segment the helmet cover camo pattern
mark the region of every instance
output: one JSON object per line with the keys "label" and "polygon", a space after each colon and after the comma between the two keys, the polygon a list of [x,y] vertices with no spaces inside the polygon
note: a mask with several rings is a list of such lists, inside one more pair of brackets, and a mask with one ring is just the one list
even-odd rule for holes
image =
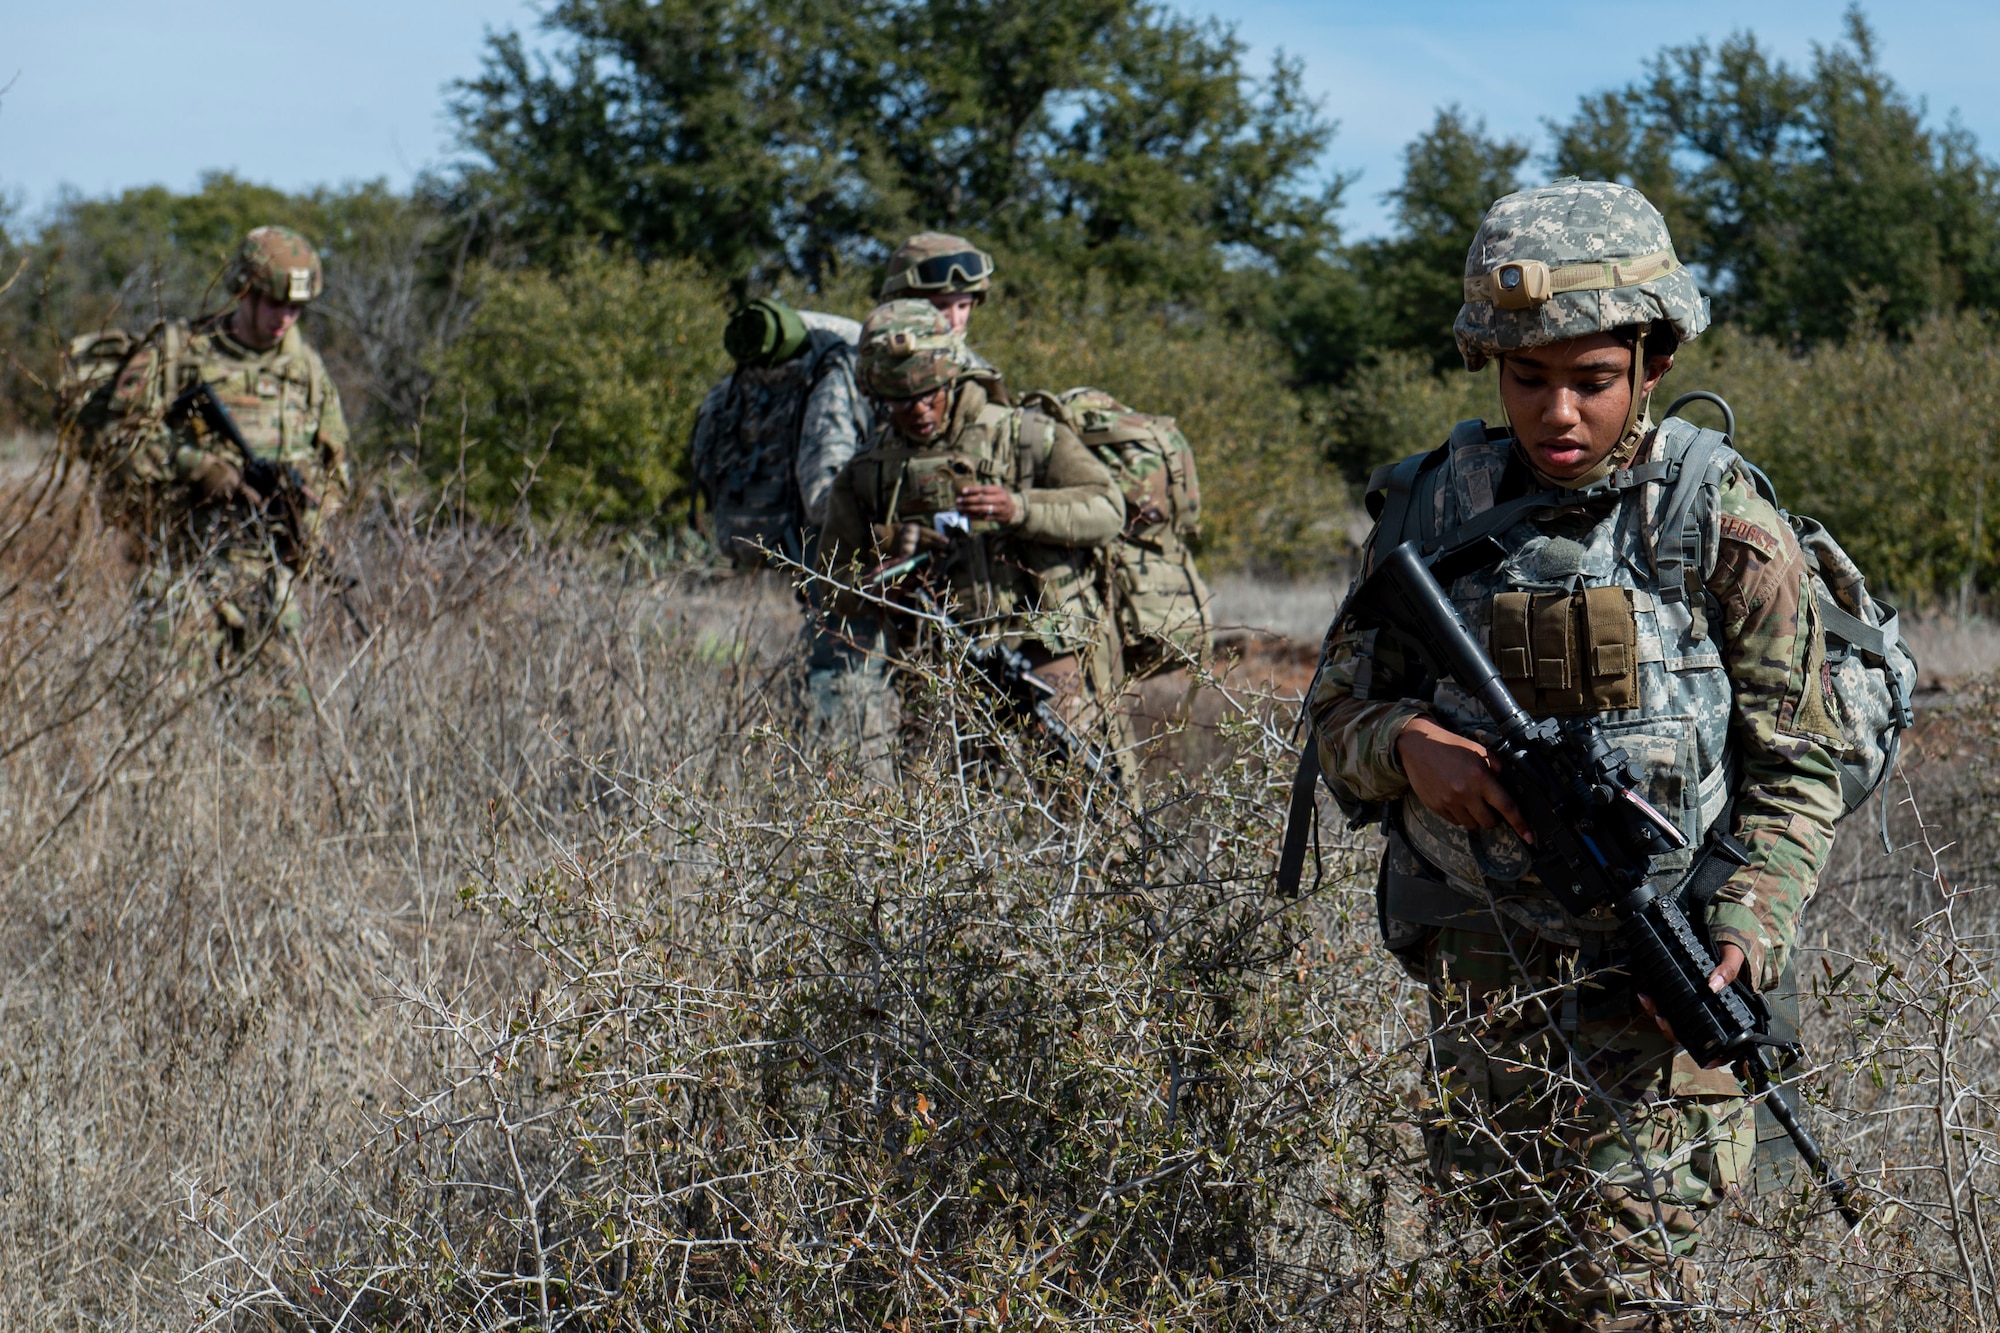
{"label": "helmet cover camo pattern", "polygon": [[949,319],[925,300],[901,299],[884,303],[869,314],[862,327],[856,366],[857,379],[864,392],[878,399],[895,400],[917,397],[954,384],[971,370],[960,338],[953,332]]}
{"label": "helmet cover camo pattern", "polygon": [[[883,301],[924,293],[971,293],[983,299],[991,287],[992,257],[964,238],[945,233],[923,232],[910,237],[891,254],[880,296]],[[918,273],[919,266],[928,260],[949,258],[956,255],[977,256],[985,271],[976,277],[969,277],[956,268],[937,281],[925,281]]]}
{"label": "helmet cover camo pattern", "polygon": [[[1639,190],[1616,183],[1569,178],[1544,187],[1516,192],[1496,201],[1483,218],[1467,254],[1464,274],[1468,290],[1453,327],[1457,344],[1468,370],[1479,371],[1491,357],[1624,327],[1665,321],[1684,343],[1696,337],[1709,325],[1709,305],[1690,272],[1678,262],[1664,218]],[[1489,286],[1505,265],[1540,265],[1543,276],[1588,268],[1593,275],[1623,261],[1654,261],[1634,266],[1648,275],[1637,281],[1591,277],[1594,287],[1564,290],[1560,285],[1547,297],[1502,309]]]}
{"label": "helmet cover camo pattern", "polygon": [[323,285],[322,261],[314,247],[296,230],[282,226],[268,225],[255,228],[246,235],[233,258],[227,279],[229,287],[240,296],[255,290],[273,300],[301,305],[320,295]]}

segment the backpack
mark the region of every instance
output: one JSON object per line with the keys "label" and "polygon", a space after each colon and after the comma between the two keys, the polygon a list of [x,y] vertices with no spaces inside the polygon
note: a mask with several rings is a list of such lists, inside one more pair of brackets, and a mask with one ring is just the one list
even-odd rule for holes
{"label": "backpack", "polygon": [[710,509],[714,544],[741,567],[761,564],[767,551],[798,560],[804,558],[804,514],[795,472],[808,400],[823,378],[844,365],[851,368],[860,327],[852,321],[805,311],[810,336],[805,352],[780,366],[736,371],[709,390],[698,411],[689,453],[696,482]]}
{"label": "backpack", "polygon": [[[1893,775],[1903,734],[1914,722],[1913,699],[1919,666],[1901,635],[1897,608],[1872,596],[1857,564],[1818,520],[1786,511],[1767,475],[1733,449],[1734,412],[1718,394],[1698,390],[1681,395],[1669,405],[1662,422],[1694,401],[1709,401],[1724,414],[1723,433],[1702,430],[1683,458],[1684,475],[1702,449],[1707,458],[1701,485],[1705,491],[1716,487],[1731,466],[1741,465],[1758,491],[1792,529],[1806,557],[1816,614],[1825,640],[1827,670],[1846,748],[1836,756],[1843,801],[1843,818],[1865,804]],[[1692,504],[1678,508],[1683,549],[1690,552],[1699,517]],[[1887,828],[1889,802],[1885,796],[1880,808],[1880,836],[1885,853],[1892,850]]]}
{"label": "backpack", "polygon": [[1076,388],[1059,395],[1043,391],[1029,395],[1026,401],[1066,423],[1113,475],[1126,499],[1127,525],[1119,540],[1107,549],[1108,576],[1127,674],[1141,676],[1191,662],[1205,665],[1210,661],[1213,619],[1210,591],[1196,568],[1189,542],[1199,537],[1200,492],[1192,448],[1173,418],[1136,412],[1097,388]]}

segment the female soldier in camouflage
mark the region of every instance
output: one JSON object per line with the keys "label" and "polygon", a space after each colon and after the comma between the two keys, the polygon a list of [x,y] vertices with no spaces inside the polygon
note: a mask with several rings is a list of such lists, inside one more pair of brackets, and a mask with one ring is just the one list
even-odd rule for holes
{"label": "female soldier in camouflage", "polygon": [[[1370,487],[1379,522],[1371,552],[1413,536],[1438,549],[1488,529],[1506,553],[1498,564],[1457,579],[1448,590],[1525,707],[1538,716],[1591,712],[1644,770],[1646,792],[1698,848],[1708,836],[1733,833],[1750,853],[1707,908],[1719,989],[1740,974],[1761,991],[1777,987],[1842,806],[1832,753],[1841,743],[1818,665],[1825,659],[1798,541],[1738,465],[1699,468],[1688,423],[1652,424],[1647,405],[1677,346],[1705,329],[1708,310],[1656,210],[1635,189],[1571,180],[1501,198],[1484,218],[1468,255],[1456,339],[1469,369],[1496,360],[1507,429],[1463,422],[1443,449],[1382,472]],[[1441,1195],[1469,1202],[1493,1224],[1509,1274],[1506,1318],[1548,1328],[1665,1329],[1692,1292],[1699,1219],[1744,1177],[1754,1144],[1751,1118],[1731,1072],[1696,1068],[1625,980],[1609,912],[1572,917],[1530,873],[1522,821],[1479,739],[1485,714],[1455,685],[1426,683],[1389,639],[1335,620],[1310,700],[1321,764],[1342,803],[1382,814],[1388,841],[1379,894],[1387,946],[1431,991],[1428,1147]]]}

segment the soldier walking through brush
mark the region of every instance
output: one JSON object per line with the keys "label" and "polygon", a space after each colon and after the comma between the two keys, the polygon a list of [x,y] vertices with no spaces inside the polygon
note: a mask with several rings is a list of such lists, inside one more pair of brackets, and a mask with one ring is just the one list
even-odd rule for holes
{"label": "soldier walking through brush", "polygon": [[224,662],[300,641],[299,579],[322,563],[320,545],[328,520],[350,493],[348,433],[337,388],[297,324],[302,311],[323,289],[322,259],[304,237],[288,227],[262,226],[246,235],[224,277],[232,305],[199,322],[165,321],[137,341],[122,333],[83,336],[73,344],[76,424],[104,496],[108,517],[128,532],[151,567],[145,586],[165,626],[186,627],[209,655]]}
{"label": "soldier walking through brush", "polygon": [[[1687,844],[1654,866],[1670,883],[1700,858],[1730,853],[1711,898],[1694,904],[1714,953],[1713,991],[1741,980],[1761,994],[1779,989],[1843,805],[1836,755],[1843,745],[1806,558],[1793,531],[1722,437],[1673,419],[1655,426],[1648,405],[1678,346],[1708,326],[1707,305],[1650,202],[1621,185],[1571,180],[1501,198],[1484,217],[1467,258],[1456,342],[1471,370],[1495,361],[1507,425],[1463,422],[1439,450],[1385,470],[1371,483],[1371,568],[1407,539],[1429,553],[1492,538],[1494,557],[1442,584],[1523,709],[1536,718],[1592,718],[1638,767],[1637,789]],[[1664,1330],[1698,1296],[1700,1222],[1746,1177],[1755,1141],[1743,1090],[1730,1068],[1699,1068],[1637,995],[1612,912],[1573,913],[1534,872],[1530,827],[1497,775],[1491,718],[1464,688],[1435,681],[1388,630],[1341,618],[1331,627],[1310,703],[1320,766],[1349,814],[1382,820],[1388,839],[1378,901],[1388,949],[1429,989],[1432,1020],[1425,1136],[1440,1197],[1468,1201],[1493,1227],[1505,1272],[1507,1326]]]}
{"label": "soldier walking through brush", "polygon": [[[1116,640],[1109,633],[1097,575],[1098,552],[1124,525],[1124,499],[1111,475],[1066,425],[1039,412],[994,403],[991,377],[972,363],[948,318],[924,301],[896,300],[874,310],[864,325],[859,360],[859,383],[876,402],[881,421],[869,448],[850,462],[834,482],[823,539],[823,560],[831,576],[849,589],[835,598],[836,608],[860,616],[878,608],[852,591],[885,564],[929,552],[924,576],[975,640],[1017,646],[1057,694],[1057,711],[1081,733],[1104,721],[1116,673]],[[892,652],[907,654],[920,649],[921,629],[887,616]]]}

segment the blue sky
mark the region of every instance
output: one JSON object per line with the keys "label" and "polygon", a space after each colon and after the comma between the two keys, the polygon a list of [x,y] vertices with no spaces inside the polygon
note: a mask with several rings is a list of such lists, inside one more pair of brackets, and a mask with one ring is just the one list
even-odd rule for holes
{"label": "blue sky", "polygon": [[[399,186],[452,152],[444,85],[476,72],[486,31],[532,24],[536,10],[527,0],[347,0],[338,6],[264,5],[248,20],[239,1],[0,0],[0,117],[0,190],[32,215],[67,185],[93,194],[154,182],[190,188],[204,169],[223,168],[285,188],[385,177]],[[1235,23],[1260,69],[1280,47],[1305,61],[1307,85],[1340,124],[1328,168],[1361,173],[1342,221],[1351,236],[1378,234],[1387,223],[1380,195],[1400,178],[1399,151],[1445,103],[1485,116],[1490,131],[1544,145],[1543,121],[1567,116],[1583,93],[1625,83],[1658,47],[1751,27],[1772,51],[1797,63],[1840,34],[1845,0],[1771,0],[1767,4],[1700,0],[1653,6],[1546,0],[1534,6],[1433,0],[1364,3],[1195,0],[1182,7]],[[1941,121],[1955,110],[1991,153],[2000,154],[2000,7],[1955,0],[1909,0],[1872,9],[1887,69]]]}

